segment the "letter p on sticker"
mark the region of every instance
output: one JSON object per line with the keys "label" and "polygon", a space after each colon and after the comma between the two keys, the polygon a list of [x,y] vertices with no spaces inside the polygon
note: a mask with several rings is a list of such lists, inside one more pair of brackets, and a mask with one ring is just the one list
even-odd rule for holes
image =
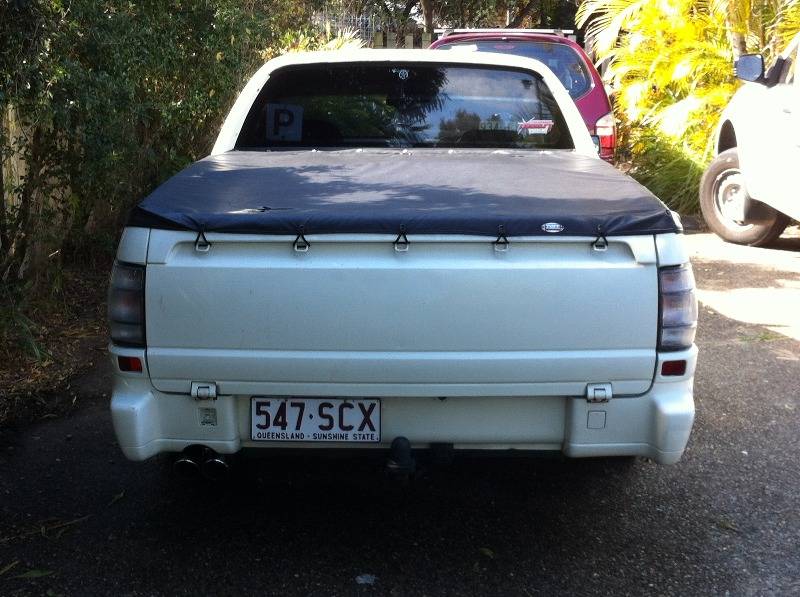
{"label": "letter p on sticker", "polygon": [[267,141],[276,141],[299,142],[302,137],[303,107],[297,105],[269,103],[267,106]]}

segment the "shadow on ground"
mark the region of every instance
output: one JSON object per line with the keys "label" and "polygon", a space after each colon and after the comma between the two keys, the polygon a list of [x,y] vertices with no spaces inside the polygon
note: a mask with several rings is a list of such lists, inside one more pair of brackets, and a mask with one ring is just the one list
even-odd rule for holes
{"label": "shadow on ground", "polygon": [[776,250],[791,251],[796,252],[800,252],[800,237],[794,235],[790,237],[788,236],[783,236],[776,241],[770,248]]}

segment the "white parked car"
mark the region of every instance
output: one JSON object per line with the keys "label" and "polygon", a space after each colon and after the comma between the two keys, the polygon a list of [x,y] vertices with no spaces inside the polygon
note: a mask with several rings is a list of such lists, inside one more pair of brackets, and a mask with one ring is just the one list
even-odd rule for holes
{"label": "white parked car", "polygon": [[226,471],[226,456],[244,449],[384,450],[391,470],[409,472],[419,450],[557,451],[573,457],[638,455],[674,464],[684,451],[694,419],[693,382],[697,352],[694,342],[697,312],[692,274],[678,218],[644,188],[600,159],[576,106],[552,72],[536,60],[490,53],[455,55],[426,51],[362,51],[292,54],[269,62],[248,82],[224,124],[212,153],[166,182],[134,210],[121,238],[109,294],[110,350],[116,374],[111,409],[119,445],[129,459],[142,460],[162,452],[183,453],[175,466],[215,477]]}
{"label": "white parked car", "polygon": [[755,54],[741,56],[736,65],[737,76],[748,82],[737,91],[722,115],[716,137],[717,155],[703,176],[700,192],[700,204],[705,221],[714,232],[729,242],[759,246],[770,244],[779,237],[791,219],[800,220],[800,194],[797,187],[796,174],[800,161],[800,78],[797,67],[800,38],[798,34],[765,74],[763,57]]}

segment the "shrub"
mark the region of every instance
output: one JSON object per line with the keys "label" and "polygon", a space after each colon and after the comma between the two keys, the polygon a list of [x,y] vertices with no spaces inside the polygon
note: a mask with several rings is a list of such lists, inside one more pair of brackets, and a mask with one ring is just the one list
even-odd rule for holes
{"label": "shrub", "polygon": [[0,143],[3,160],[0,208],[0,278],[7,282],[29,278],[39,287],[47,281],[48,263],[61,259],[61,248],[84,254],[110,245],[129,207],[176,170],[207,153],[224,115],[249,74],[275,52],[276,41],[289,27],[288,18],[302,18],[302,4],[290,8],[290,0],[240,2],[236,0],[171,0],[137,3],[89,0],[0,0],[0,113],[6,116]]}

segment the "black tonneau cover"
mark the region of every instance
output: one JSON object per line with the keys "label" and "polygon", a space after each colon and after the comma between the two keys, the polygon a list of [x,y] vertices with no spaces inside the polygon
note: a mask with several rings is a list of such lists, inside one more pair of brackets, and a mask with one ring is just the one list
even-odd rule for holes
{"label": "black tonneau cover", "polygon": [[665,206],[649,191],[605,162],[569,151],[543,152],[503,150],[362,150],[232,151],[198,161],[164,183],[134,209],[127,225],[210,232],[281,234],[381,233],[482,235],[487,237],[549,235],[563,227],[559,234],[587,236],[641,235],[681,231]]}

